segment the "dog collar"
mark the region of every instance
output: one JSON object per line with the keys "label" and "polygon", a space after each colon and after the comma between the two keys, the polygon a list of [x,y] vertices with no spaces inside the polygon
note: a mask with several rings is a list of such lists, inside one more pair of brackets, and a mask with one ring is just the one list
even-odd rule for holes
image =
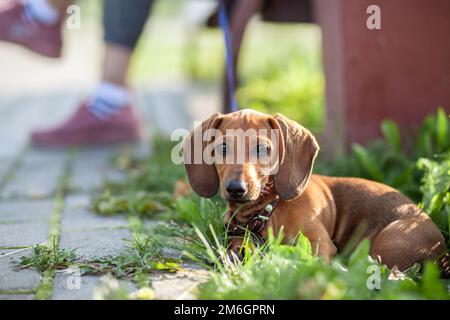
{"label": "dog collar", "polygon": [[260,244],[264,243],[266,240],[262,235],[262,231],[263,231],[270,217],[274,211],[279,202],[279,198],[278,196],[262,209],[255,212],[250,220],[246,225],[242,226],[237,224],[235,216],[233,219],[233,227],[229,232],[229,236],[234,237],[244,237],[246,232],[249,231],[251,236]]}

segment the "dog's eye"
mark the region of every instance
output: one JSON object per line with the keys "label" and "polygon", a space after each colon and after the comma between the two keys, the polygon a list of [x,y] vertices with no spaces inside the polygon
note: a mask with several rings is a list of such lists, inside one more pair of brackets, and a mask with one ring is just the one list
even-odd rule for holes
{"label": "dog's eye", "polygon": [[224,142],[223,144],[217,146],[217,152],[220,154],[225,156],[226,155],[228,150],[227,151],[227,146]]}
{"label": "dog's eye", "polygon": [[258,156],[265,156],[269,154],[270,150],[271,149],[267,146],[262,144],[258,144],[256,148],[256,152]]}

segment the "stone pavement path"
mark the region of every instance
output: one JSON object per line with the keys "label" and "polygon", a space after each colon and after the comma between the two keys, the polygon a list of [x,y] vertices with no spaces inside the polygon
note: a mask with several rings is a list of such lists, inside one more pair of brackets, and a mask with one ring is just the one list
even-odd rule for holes
{"label": "stone pavement path", "polygon": [[[25,96],[0,98],[0,299],[34,299],[36,293],[43,285],[43,277],[33,269],[18,270],[15,261],[22,256],[30,254],[30,246],[45,243],[55,234],[60,235],[60,247],[64,249],[76,249],[77,258],[82,260],[121,253],[125,248],[124,239],[130,239],[132,235],[126,217],[103,217],[96,215],[89,210],[90,199],[105,179],[115,180],[123,178],[122,174],[109,165],[109,159],[125,146],[88,148],[74,152],[70,150],[51,150],[33,149],[26,144],[30,128],[56,122],[68,115],[80,95],[79,91],[45,96]],[[166,134],[179,127],[189,127],[192,118],[201,117],[213,111],[208,104],[189,106],[190,90],[176,89],[172,90],[158,90],[140,94],[139,99],[140,112],[152,127],[158,126]],[[174,299],[193,298],[192,290],[206,275],[195,268],[172,274],[154,274],[152,284],[158,299]],[[62,270],[49,280],[53,282],[52,299],[92,299],[94,288],[100,284],[100,276],[82,276],[80,289],[71,290],[69,278],[72,273]],[[148,152],[146,142],[133,147],[136,152]],[[210,101],[210,95],[196,95],[195,101]],[[69,187],[68,195],[62,197],[59,191],[63,187]],[[122,281],[131,290],[136,289],[134,283]]]}

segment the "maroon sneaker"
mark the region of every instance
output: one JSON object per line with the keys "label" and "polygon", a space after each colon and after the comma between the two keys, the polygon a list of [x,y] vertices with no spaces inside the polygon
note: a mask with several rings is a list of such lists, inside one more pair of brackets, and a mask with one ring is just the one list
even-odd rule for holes
{"label": "maroon sneaker", "polygon": [[61,56],[62,46],[62,36],[61,31],[62,19],[54,25],[47,25],[30,21],[25,16],[25,7],[23,3],[19,1],[12,1],[7,3],[5,6],[0,8],[0,40],[10,42],[21,45],[35,52],[48,57],[57,58]]}
{"label": "maroon sneaker", "polygon": [[100,119],[94,116],[90,111],[87,103],[83,103],[73,115],[64,123],[56,128],[32,132],[31,139],[32,144],[45,147],[61,147],[91,145],[120,143],[123,142],[137,142],[140,138],[139,122],[132,111],[131,107],[127,106],[122,108],[106,119]]}

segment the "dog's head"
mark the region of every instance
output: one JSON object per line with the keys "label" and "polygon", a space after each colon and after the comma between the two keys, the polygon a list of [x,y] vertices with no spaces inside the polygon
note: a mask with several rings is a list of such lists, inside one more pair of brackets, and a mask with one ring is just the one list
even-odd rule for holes
{"label": "dog's head", "polygon": [[297,123],[279,114],[273,116],[250,110],[244,110],[225,115],[216,113],[193,130],[186,138],[183,144],[183,156],[190,184],[195,192],[204,197],[213,197],[220,188],[220,195],[227,201],[233,203],[242,203],[257,200],[272,183],[276,192],[282,199],[289,200],[298,197],[303,191],[310,177],[314,161],[319,149],[316,139],[309,131]]}

